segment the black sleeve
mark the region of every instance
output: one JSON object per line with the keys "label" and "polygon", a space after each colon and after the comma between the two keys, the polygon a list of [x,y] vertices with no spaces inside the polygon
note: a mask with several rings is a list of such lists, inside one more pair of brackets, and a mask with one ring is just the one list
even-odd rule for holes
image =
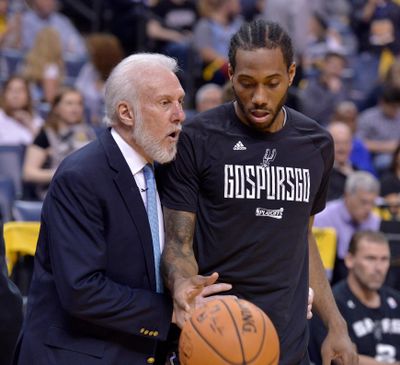
{"label": "black sleeve", "polygon": [[200,187],[200,174],[196,154],[200,148],[199,145],[194,145],[193,139],[187,133],[183,132],[178,143],[178,152],[175,160],[162,168],[160,192],[162,204],[168,208],[178,210],[190,212],[196,212],[197,208],[197,204]]}
{"label": "black sleeve", "polygon": [[33,144],[43,149],[46,149],[50,147],[50,143],[48,139],[47,135],[44,129],[41,129],[41,130],[36,137],[33,142]]}
{"label": "black sleeve", "polygon": [[321,152],[321,157],[324,163],[324,171],[322,180],[316,197],[313,204],[312,215],[314,215],[322,211],[325,207],[329,184],[329,181],[334,161],[334,153],[333,140],[330,134],[326,133],[326,135],[321,144],[319,144],[319,148]]}

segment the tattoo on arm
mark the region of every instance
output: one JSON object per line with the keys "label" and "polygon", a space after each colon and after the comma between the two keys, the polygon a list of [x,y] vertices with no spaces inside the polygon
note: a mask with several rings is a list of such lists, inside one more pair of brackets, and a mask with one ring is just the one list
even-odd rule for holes
{"label": "tattoo on arm", "polygon": [[164,207],[165,233],[165,244],[162,256],[161,269],[167,286],[172,291],[175,280],[182,277],[185,278],[198,274],[198,266],[194,255],[193,246],[193,238],[196,218],[195,213],[172,210]]}

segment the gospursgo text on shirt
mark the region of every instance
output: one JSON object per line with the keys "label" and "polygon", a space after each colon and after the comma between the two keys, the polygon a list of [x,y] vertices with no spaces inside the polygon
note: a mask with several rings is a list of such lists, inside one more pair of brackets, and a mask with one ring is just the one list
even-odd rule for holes
{"label": "gospursgo text on shirt", "polygon": [[224,198],[231,199],[259,199],[289,201],[304,202],[309,202],[310,192],[310,174],[309,169],[278,166],[271,166],[265,167],[261,165],[240,165],[226,164],[224,168]]}

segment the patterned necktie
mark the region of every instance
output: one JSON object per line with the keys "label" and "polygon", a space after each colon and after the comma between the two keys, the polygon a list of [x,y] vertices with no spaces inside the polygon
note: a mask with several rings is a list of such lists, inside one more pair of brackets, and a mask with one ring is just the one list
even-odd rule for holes
{"label": "patterned necktie", "polygon": [[147,188],[146,192],[147,200],[147,212],[151,231],[153,246],[155,268],[156,284],[157,292],[160,293],[163,291],[162,286],[162,282],[160,274],[160,262],[161,254],[159,238],[158,214],[157,211],[156,186],[154,175],[153,166],[149,164],[144,166],[143,171],[146,182],[146,186]]}

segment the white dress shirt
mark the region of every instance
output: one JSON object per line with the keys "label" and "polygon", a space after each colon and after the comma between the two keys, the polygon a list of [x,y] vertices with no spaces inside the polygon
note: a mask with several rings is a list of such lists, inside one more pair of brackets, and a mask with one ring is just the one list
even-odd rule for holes
{"label": "white dress shirt", "polygon": [[[145,208],[147,205],[146,184],[143,172],[143,167],[149,162],[136,151],[126,142],[122,138],[114,129],[111,129],[111,134],[119,148],[123,156],[126,161],[133,176],[141,194]],[[164,245],[164,226],[162,210],[159,196],[158,191],[156,192],[157,198],[157,208],[159,228],[159,237],[161,252],[162,252]]]}

